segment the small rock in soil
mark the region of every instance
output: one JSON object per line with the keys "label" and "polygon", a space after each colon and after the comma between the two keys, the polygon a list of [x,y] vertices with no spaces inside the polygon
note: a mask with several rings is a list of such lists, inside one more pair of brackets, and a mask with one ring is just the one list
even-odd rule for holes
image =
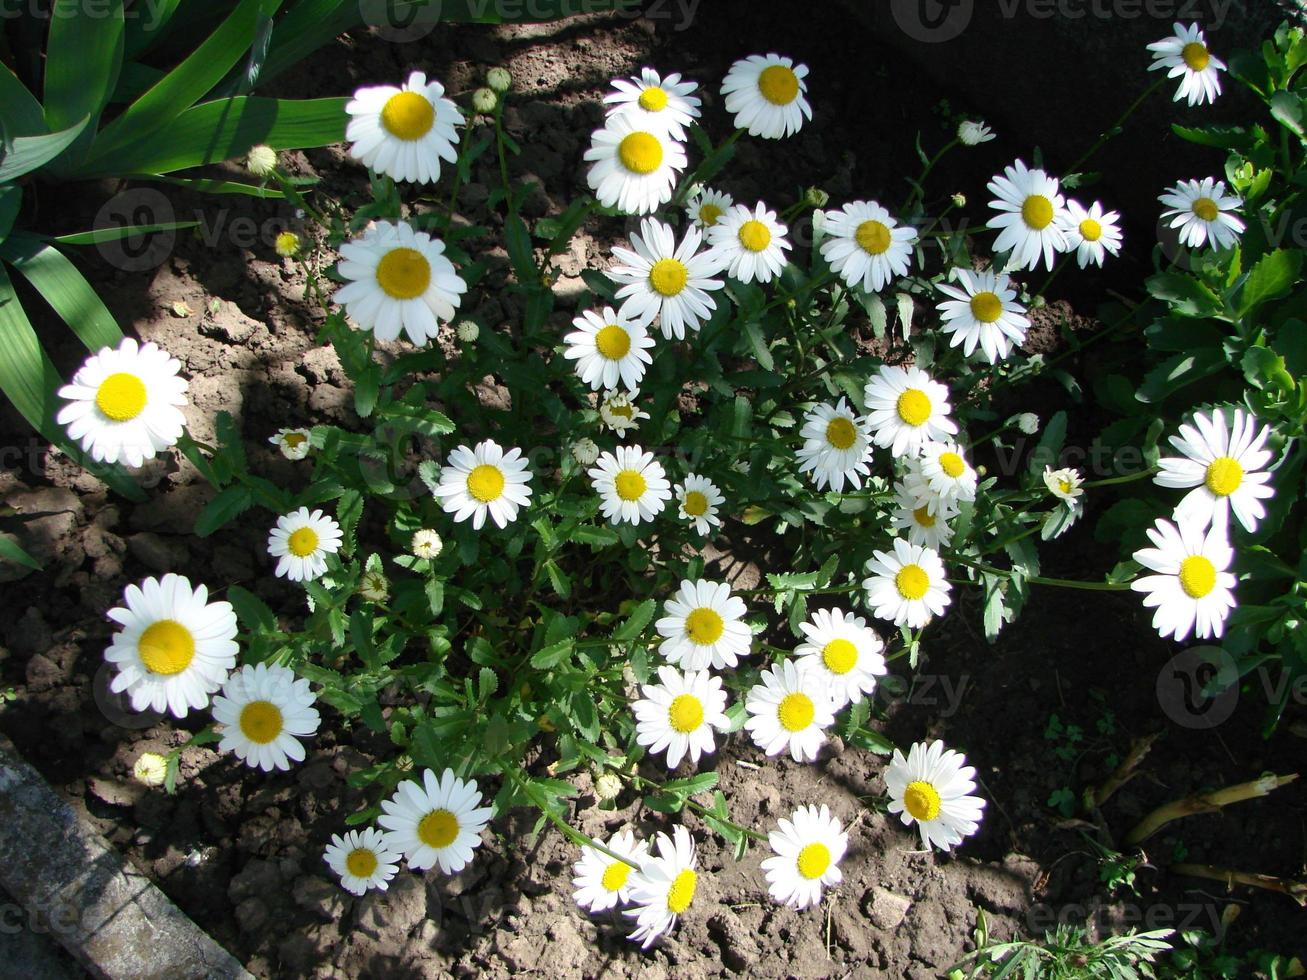
{"label": "small rock in soil", "polygon": [[338,920],[344,912],[345,904],[344,895],[339,887],[326,879],[315,876],[303,876],[295,880],[292,892],[295,903],[300,907],[320,917],[325,921]]}
{"label": "small rock in soil", "polygon": [[707,924],[710,935],[721,949],[722,961],[727,968],[735,972],[745,971],[751,962],[755,962],[759,954],[757,943],[745,928],[736,914],[727,908],[710,917]]}
{"label": "small rock in soil", "polygon": [[273,894],[281,887],[282,878],[274,862],[257,859],[251,859],[239,873],[232,878],[228,890],[228,897],[234,903],[239,903],[249,897],[265,894]]}
{"label": "small rock in soil", "polygon": [[140,532],[130,536],[126,541],[130,553],[150,571],[161,573],[173,572],[180,568],[185,568],[188,558],[187,547],[179,541],[172,541],[150,532]]}
{"label": "small rock in soil", "polygon": [[404,874],[394,878],[386,892],[371,891],[359,901],[359,927],[366,933],[378,939],[384,937],[389,941],[399,942],[415,925],[426,917],[427,910],[426,889],[423,880],[416,875]]}
{"label": "small rock in soil", "polygon": [[18,621],[6,633],[6,642],[13,654],[26,658],[38,653],[43,654],[48,651],[52,643],[52,633],[39,609],[30,606]]}
{"label": "small rock in soil", "polygon": [[268,907],[262,899],[255,897],[250,897],[240,902],[235,909],[235,916],[241,930],[248,933],[261,929],[269,921],[270,915]]}
{"label": "small rock in soil", "polygon": [[862,909],[878,929],[889,931],[897,929],[902,923],[912,903],[910,899],[887,890],[876,885],[863,895]]}
{"label": "small rock in soil", "polygon": [[108,805],[121,807],[134,806],[141,793],[141,787],[135,784],[126,784],[93,776],[88,782],[87,788],[90,795]]}

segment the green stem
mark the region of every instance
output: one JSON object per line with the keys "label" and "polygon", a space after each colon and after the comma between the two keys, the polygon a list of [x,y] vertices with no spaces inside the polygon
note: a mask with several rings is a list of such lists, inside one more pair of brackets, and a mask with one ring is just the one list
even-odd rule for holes
{"label": "green stem", "polygon": [[629,858],[618,854],[571,825],[556,814],[540,799],[535,790],[517,771],[515,767],[510,765],[501,765],[500,771],[522,791],[550,822],[554,824],[568,839],[580,846],[587,846],[638,871],[641,867]]}
{"label": "green stem", "polygon": [[[1028,576],[1025,580],[1032,584],[1096,591],[1128,591],[1131,587],[1130,583],[1093,582],[1034,576]],[[1012,571],[970,560],[960,556],[951,556],[949,560],[954,561],[977,570],[1010,578],[1014,575]]]}
{"label": "green stem", "polygon": [[1152,467],[1129,475],[1086,482],[1083,487],[1090,488],[1122,484],[1136,481],[1150,477],[1159,471],[1157,467]]}
{"label": "green stem", "polygon": [[1065,171],[1069,174],[1078,173],[1085,164],[1112,138],[1120,133],[1125,124],[1150,96],[1166,85],[1169,80],[1164,77],[1142,93],[1130,106],[1116,122],[1113,126],[1103,133],[1095,143],[1076,161]]}

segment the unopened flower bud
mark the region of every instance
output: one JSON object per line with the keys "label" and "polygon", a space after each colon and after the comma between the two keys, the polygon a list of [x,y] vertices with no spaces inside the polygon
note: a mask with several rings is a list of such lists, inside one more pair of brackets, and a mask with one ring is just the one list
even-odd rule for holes
{"label": "unopened flower bud", "polygon": [[1040,419],[1038,415],[1029,412],[1025,412],[1018,415],[1016,419],[1016,427],[1023,433],[1027,435],[1033,435],[1038,432],[1040,425]]}
{"label": "unopened flower bud", "polygon": [[467,344],[475,343],[479,336],[479,327],[475,321],[466,319],[459,322],[456,329],[457,336],[460,342]]}
{"label": "unopened flower bud", "polygon": [[498,97],[495,92],[488,88],[477,88],[472,95],[472,106],[478,113],[485,114],[493,113],[498,103]]}
{"label": "unopened flower bud", "polygon": [[599,801],[604,802],[616,799],[620,794],[623,787],[621,778],[612,772],[603,772],[596,776],[594,782],[595,795]]}
{"label": "unopened flower bud", "polygon": [[804,194],[804,202],[808,207],[819,208],[826,206],[829,201],[829,194],[819,187],[808,187]]}
{"label": "unopened flower bud", "polygon": [[599,448],[593,440],[587,437],[583,437],[572,444],[570,452],[575,461],[582,466],[590,466],[597,460],[599,453]]}
{"label": "unopened flower bud", "polygon": [[508,70],[502,67],[494,67],[489,70],[486,75],[486,82],[490,89],[497,93],[501,94],[507,92],[511,86],[511,75]]}
{"label": "unopened flower bud", "polygon": [[167,765],[167,758],[154,752],[143,752],[136,761],[133,768],[133,775],[136,780],[144,785],[151,787],[157,787],[163,785],[166,779]]}
{"label": "unopened flower bud", "polygon": [[277,158],[276,151],[269,146],[260,144],[253,147],[249,150],[246,160],[246,167],[253,176],[262,177],[269,176],[277,167]]}

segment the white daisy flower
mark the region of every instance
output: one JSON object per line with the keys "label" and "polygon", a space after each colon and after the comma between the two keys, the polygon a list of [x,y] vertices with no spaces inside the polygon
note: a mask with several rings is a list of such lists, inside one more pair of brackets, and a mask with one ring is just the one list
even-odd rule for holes
{"label": "white daisy flower", "polygon": [[423,346],[438,335],[440,322],[453,319],[467,285],[446,255],[444,243],[402,222],[376,221],[363,235],[341,245],[337,272],[349,282],[333,294],[332,301],[345,306],[346,312],[359,328],[372,331],[378,341],[395,341],[403,331],[414,345]]}
{"label": "white daisy flower", "polygon": [[332,871],[340,878],[342,887],[353,894],[361,896],[371,889],[387,890],[389,881],[397,874],[401,852],[394,849],[387,835],[370,827],[363,830],[349,830],[344,835],[334,834],[324,852],[324,859]]}
{"label": "white daisy flower", "polygon": [[696,845],[688,830],[678,824],[671,838],[660,832],[656,837],[657,855],[648,857],[630,879],[630,901],[636,907],[622,911],[622,915],[635,919],[636,929],[627,937],[647,948],[660,936],[670,932],[674,928],[679,916],[685,913],[693,902],[699,877],[694,869],[696,860]]}
{"label": "white daisy flower", "polygon": [[181,408],[186,405],[187,380],[178,376],[182,364],[150,341],[142,345],[132,338],[124,338],[116,348],[105,347],[89,357],[77,371],[69,384],[60,388],[57,396],[70,402],[59,410],[55,421],[67,429],[68,436],[96,461],[113,464],[120,462],[136,467],[177,443],[183,433],[185,421]]}
{"label": "white daisy flower", "polygon": [[1156,608],[1152,624],[1164,638],[1171,634],[1180,643],[1192,632],[1198,640],[1221,636],[1228,613],[1236,604],[1232,591],[1237,581],[1228,570],[1235,554],[1227,542],[1225,528],[1214,526],[1207,529],[1194,521],[1180,521],[1178,525],[1159,518],[1146,532],[1155,547],[1142,549],[1134,553],[1134,560],[1157,574],[1144,576],[1133,581],[1130,588],[1145,594],[1144,606]]}
{"label": "white daisy flower", "polygon": [[955,267],[952,273],[962,288],[942,282],[936,284],[939,290],[950,298],[937,305],[943,321],[942,331],[950,335],[950,347],[963,346],[963,354],[970,357],[978,345],[991,365],[1008,356],[1011,348],[1024,342],[1030,323],[1024,306],[1016,302],[1017,294],[1008,275],[987,271],[973,271]]}
{"label": "white daisy flower", "polygon": [[859,286],[868,293],[880,292],[895,278],[907,276],[914,246],[918,238],[916,230],[909,226],[900,226],[885,208],[875,202],[859,201],[843,205],[842,209],[825,212],[824,238],[820,246],[821,254],[835,272],[851,287]]}
{"label": "white daisy flower", "polygon": [[745,725],[755,743],[770,757],[788,749],[796,763],[816,761],[821,745],[825,742],[825,729],[835,723],[832,695],[822,674],[802,670],[794,661],[786,659],[764,670],[760,676],[760,681],[747,692],[745,706],[749,717]]}
{"label": "white daisy flower", "polygon": [[893,457],[916,455],[925,443],[931,441],[944,441],[958,432],[957,425],[950,419],[949,390],[920,369],[886,365],[881,367],[865,386],[864,399],[869,411],[869,419],[876,445],[889,448]]}
{"label": "white daisy flower", "polygon": [[935,847],[947,851],[978,830],[985,804],[984,800],[972,794],[975,789],[975,768],[965,765],[966,758],[956,750],[946,749],[943,742],[938,740],[928,745],[924,742],[912,744],[907,758],[896,748],[884,775],[890,798],[888,812],[900,814],[905,827],[917,824],[925,849]]}
{"label": "white daisy flower", "polygon": [[1049,492],[1072,507],[1080,506],[1082,502],[1078,499],[1085,493],[1082,488],[1083,478],[1077,469],[1071,468],[1064,468],[1055,470],[1050,466],[1046,466],[1043,475],[1043,481]]}
{"label": "white daisy flower", "polygon": [[748,610],[742,598],[732,595],[729,584],[702,580],[683,580],[677,593],[664,603],[664,616],[656,622],[656,629],[664,638],[658,652],[671,663],[687,671],[732,668],[738,664],[739,658],[750,653],[752,633],[747,623],[742,621]]}
{"label": "white daisy flower", "polygon": [[275,435],[269,438],[269,442],[277,447],[285,458],[296,461],[306,458],[311,448],[311,434],[308,429],[298,428],[281,428]]}
{"label": "white daisy flower", "polygon": [[572,320],[577,329],[563,337],[567,347],[564,353],[565,358],[577,361],[576,368],[580,380],[594,390],[615,388],[619,381],[631,390],[637,390],[647,365],[652,363],[651,351],[655,342],[644,325],[624,313],[620,314],[611,307],[604,307],[601,313],[588,310]]}
{"label": "white daisy flower", "polygon": [[638,120],[626,114],[619,114],[609,119],[605,128],[593,132],[591,147],[585,152],[584,159],[593,163],[587,174],[588,185],[602,205],[615,208],[626,214],[649,214],[670,200],[679,174],[688,165],[684,147],[658,127],[642,128]]}
{"label": "white daisy flower", "polygon": [[[577,905],[591,913],[603,912],[630,901],[633,883],[631,879],[636,868],[587,845],[582,847],[580,859],[573,865],[573,897]],[[649,847],[647,842],[637,840],[631,830],[623,830],[603,842],[606,848],[638,866],[643,866],[648,859]]]}
{"label": "white daisy flower", "polygon": [[433,560],[439,556],[443,549],[443,541],[438,532],[432,529],[424,528],[414,532],[410,546],[410,550],[414,557],[425,560]]}
{"label": "white daisy flower", "polygon": [[278,518],[276,525],[270,532],[268,542],[269,556],[279,559],[274,573],[279,577],[286,577],[291,581],[309,581],[319,578],[327,569],[327,555],[339,552],[343,536],[339,524],[320,510],[309,511],[305,506]]}
{"label": "white daisy flower", "polygon": [[954,505],[928,497],[924,498],[911,491],[904,480],[895,485],[896,506],[892,519],[892,527],[896,530],[905,530],[909,544],[919,545],[937,551],[951,543],[953,532],[948,522],[958,513]]}
{"label": "white daisy flower", "polygon": [[126,587],[123,606],[108,610],[107,617],[120,626],[105,653],[105,660],[118,668],[109,688],[114,693],[127,692],[135,711],[169,712],[178,718],[209,704],[209,695],[220,688],[235,663],[237,652],[237,620],[230,602],[209,602],[205,585],[192,588],[188,578],[170,573],[159,579],[151,578]]}
{"label": "white daisy flower", "polygon": [[672,73],[663,78],[653,68],[645,67],[637,77],[613,79],[614,91],[604,97],[604,102],[609,105],[607,114],[610,118],[619,114],[626,115],[638,128],[651,130],[659,128],[674,140],[686,139],[686,130],[700,115],[701,100],[693,94],[697,88],[696,82],[682,81],[680,73]]}
{"label": "white daisy flower", "polygon": [[724,78],[721,88],[726,111],[735,114],[734,124],[737,129],[745,129],[753,136],[774,139],[790,136],[801,128],[805,120],[813,118],[811,108],[806,98],[808,66],[794,63],[790,58],[770,53],[766,55],[752,55],[734,62]]}
{"label": "white daisy flower", "polygon": [[357,592],[360,597],[369,602],[380,603],[386,602],[389,596],[389,583],[383,572],[375,570],[365,570],[359,581]]}
{"label": "white daisy flower", "polygon": [[820,491],[829,484],[831,491],[842,492],[846,479],[854,490],[861,487],[862,477],[870,474],[870,463],[872,455],[870,423],[867,418],[857,416],[843,398],[834,405],[819,404],[806,413],[800,432],[805,444],[796,452],[800,473],[811,473],[813,481]]}
{"label": "white daisy flower", "polygon": [[452,514],[455,521],[463,521],[471,517],[474,530],[481,530],[488,515],[501,530],[516,519],[520,508],[528,506],[532,495],[531,476],[527,462],[517,447],[506,451],[493,440],[482,440],[473,449],[461,444],[451,452],[433,491],[445,511]]}
{"label": "white daisy flower", "polygon": [[1212,55],[1206,44],[1204,33],[1195,22],[1188,27],[1176,22],[1173,36],[1147,45],[1154,58],[1149,71],[1166,69],[1169,78],[1183,77],[1173,101],[1187,100],[1190,106],[1206,103],[1213,103],[1222,90],[1219,73],[1227,68],[1224,62]]}
{"label": "white daisy flower", "polygon": [[1040,169],[1031,170],[1019,159],[1014,165],[1006,168],[1003,175],[997,176],[988,184],[988,190],[997,197],[989,205],[999,213],[988,222],[988,227],[1001,230],[993,248],[996,253],[1012,251],[1008,267],[1030,269],[1039,267],[1041,255],[1047,267],[1052,270],[1056,253],[1067,251],[1066,237],[1057,219],[1065,207],[1065,200],[1059,189],[1059,181]]}
{"label": "white daisy flower", "polygon": [[228,677],[220,694],[213,699],[212,716],[222,730],[219,751],[233,753],[249,766],[268,772],[274,769],[289,770],[291,762],[302,762],[306,753],[299,739],[314,734],[319,727],[320,718],[308,680],[297,677],[290,668],[260,663],[245,666]]}
{"label": "white daisy flower", "polygon": [[1271,429],[1265,425],[1258,432],[1255,418],[1238,408],[1234,409],[1232,421],[1228,429],[1222,409],[1217,408],[1210,416],[1195,412],[1193,425],[1180,425],[1180,435],[1170,437],[1170,442],[1184,457],[1164,457],[1158,461],[1161,472],[1153,480],[1159,486],[1182,489],[1193,488],[1175,509],[1175,521],[1193,520],[1203,527],[1210,525],[1227,530],[1231,510],[1245,530],[1253,532],[1266,512],[1260,500],[1272,498],[1274,491],[1268,484],[1271,474],[1265,469],[1272,459],[1272,452],[1264,448]]}
{"label": "white daisy flower", "polygon": [[768,282],[774,277],[779,276],[786,263],[785,253],[792,247],[786,236],[788,229],[778,221],[776,213],[759,202],[751,212],[747,205],[737,204],[727,210],[707,232],[710,249],[709,254],[719,270],[724,270],[733,278],[742,282]]}
{"label": "white daisy flower", "polygon": [[843,881],[838,865],[847,850],[848,836],[838,818],[832,816],[827,804],[800,806],[789,819],[780,818],[777,829],[769,832],[768,842],[775,855],[762,861],[761,866],[768,882],[770,896],[776,902],[798,909],[810,908],[820,903],[824,888],[838,885]]}
{"label": "white daisy flower", "polygon": [[799,670],[814,672],[825,679],[834,710],[838,711],[850,703],[857,703],[876,689],[877,677],[887,674],[887,665],[883,655],[884,644],[863,618],[837,608],[817,610],[800,628],[806,639],[794,649]]}
{"label": "white daisy flower", "polygon": [[1067,251],[1075,251],[1078,265],[1083,269],[1090,265],[1103,266],[1107,255],[1119,256],[1124,236],[1120,226],[1120,214],[1115,211],[1105,211],[1101,203],[1096,200],[1088,209],[1073,199],[1067,199],[1065,210],[1060,218],[1067,241]]}
{"label": "white daisy flower", "polygon": [[1209,240],[1213,249],[1221,250],[1235,246],[1246,226],[1243,220],[1231,213],[1243,205],[1243,200],[1235,195],[1227,195],[1224,181],[1206,178],[1201,181],[1195,180],[1180,181],[1158,198],[1168,209],[1162,213],[1162,220],[1171,219],[1169,227],[1177,229],[1181,243],[1189,248],[1200,248]]}
{"label": "white daisy flower", "polygon": [[360,88],[345,108],[350,118],[344,138],[351,143],[348,154],[376,172],[385,174],[399,181],[433,183],[439,179],[442,159],[450,163],[456,163],[458,138],[454,127],[464,123],[463,115],[452,101],[444,97],[445,89],[441,83],[427,80],[424,72],[414,71],[403,86],[371,86]]}
{"label": "white daisy flower", "polygon": [[942,615],[949,604],[951,585],[947,580],[944,566],[937,552],[931,549],[895,538],[893,555],[876,549],[866,567],[870,575],[863,583],[867,602],[875,616],[912,629],[922,628],[934,616]]}
{"label": "white daisy flower", "polygon": [[686,755],[697,767],[701,754],[715,752],[714,728],[725,732],[731,724],[725,713],[727,698],[720,678],[712,676],[708,671],[679,671],[669,666],[660,666],[658,670],[659,683],[642,686],[644,698],[633,702],[632,707],[636,719],[637,743],[646,747],[652,756],[665,751],[667,770],[674,770]]}
{"label": "white daisy flower", "polygon": [[929,442],[922,447],[921,455],[908,470],[906,484],[908,491],[921,500],[926,500],[929,513],[936,513],[942,507],[975,500],[978,477],[976,471],[970,466],[960,446],[952,442]]}
{"label": "white daisy flower", "polygon": [[958,126],[957,135],[958,140],[964,145],[970,147],[991,141],[996,138],[991,129],[982,121],[963,120]]}
{"label": "white daisy flower", "polygon": [[613,524],[624,522],[635,525],[653,520],[663,509],[667,500],[671,498],[671,489],[662,466],[651,453],[638,446],[616,448],[614,453],[602,452],[596,466],[587,471],[601,500],[601,509],[605,517]]}
{"label": "white daisy flower", "polygon": [[394,795],[381,803],[383,812],[376,822],[390,833],[390,844],[404,854],[410,868],[421,871],[437,865],[445,875],[456,874],[472,861],[474,849],[481,845],[480,834],[492,814],[492,809],[478,806],[483,801],[475,780],[463,781],[447,768],[438,779],[430,768],[423,771],[421,784],[414,780],[406,780],[399,784]]}
{"label": "white daisy flower", "polygon": [[650,218],[642,219],[640,233],[631,235],[632,249],[615,246],[612,252],[619,263],[606,271],[609,278],[621,285],[615,294],[623,313],[646,327],[658,316],[664,339],[684,339],[687,330],[697,332],[716,307],[716,302],[709,292],[723,288],[723,280],[711,278],[719,270],[712,253],[700,250],[702,235],[698,227],[688,227],[678,246],[671,225]]}
{"label": "white daisy flower", "polygon": [[683,483],[674,487],[674,495],[679,504],[678,517],[692,522],[700,535],[707,536],[712,533],[714,528],[721,526],[722,522],[718,515],[719,508],[725,499],[720,490],[706,477],[689,473]]}
{"label": "white daisy flower", "polygon": [[689,219],[698,228],[705,230],[713,226],[734,204],[733,197],[727,193],[705,188],[691,199],[686,208]]}
{"label": "white daisy flower", "polygon": [[648,420],[649,415],[638,408],[635,402],[639,394],[639,389],[633,390],[629,394],[616,389],[604,392],[599,407],[600,419],[606,426],[619,434],[638,427],[639,420]]}

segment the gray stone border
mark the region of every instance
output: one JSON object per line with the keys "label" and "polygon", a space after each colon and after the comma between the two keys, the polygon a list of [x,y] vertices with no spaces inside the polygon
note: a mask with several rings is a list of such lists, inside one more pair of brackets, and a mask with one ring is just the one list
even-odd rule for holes
{"label": "gray stone border", "polygon": [[0,885],[33,916],[39,916],[51,936],[64,946],[95,978],[117,980],[253,980],[240,963],[198,927],[100,835],[80,820],[71,806],[59,798],[39,774],[19,756],[11,742],[0,733]]}

